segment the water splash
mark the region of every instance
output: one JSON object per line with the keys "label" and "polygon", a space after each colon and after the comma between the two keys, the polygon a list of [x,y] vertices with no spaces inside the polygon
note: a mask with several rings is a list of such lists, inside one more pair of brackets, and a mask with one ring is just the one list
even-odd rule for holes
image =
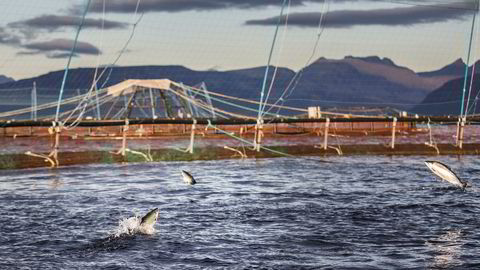
{"label": "water splash", "polygon": [[135,216],[133,217],[126,218],[124,219],[119,221],[118,227],[114,230],[113,235],[115,238],[127,235],[134,235],[138,233],[150,235],[154,234],[155,232],[154,224],[149,225],[147,224],[141,224],[141,217]]}

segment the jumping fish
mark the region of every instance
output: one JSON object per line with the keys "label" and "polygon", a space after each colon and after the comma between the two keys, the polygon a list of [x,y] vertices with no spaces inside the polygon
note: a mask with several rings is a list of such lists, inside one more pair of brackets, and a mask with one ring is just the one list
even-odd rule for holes
{"label": "jumping fish", "polygon": [[442,179],[452,184],[457,187],[464,189],[467,187],[467,182],[460,180],[456,174],[446,165],[440,162],[436,161],[425,161],[426,166],[435,174],[438,176]]}
{"label": "jumping fish", "polygon": [[181,172],[182,172],[183,179],[185,183],[189,185],[193,185],[196,184],[196,181],[190,173],[186,171],[182,170]]}
{"label": "jumping fish", "polygon": [[149,227],[153,226],[157,220],[158,216],[159,210],[160,209],[156,208],[147,213],[146,215],[142,217],[140,222],[140,226]]}

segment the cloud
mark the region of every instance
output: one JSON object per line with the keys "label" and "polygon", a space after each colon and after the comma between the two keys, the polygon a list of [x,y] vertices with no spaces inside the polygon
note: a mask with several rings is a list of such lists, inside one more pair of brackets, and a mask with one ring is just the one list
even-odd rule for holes
{"label": "cloud", "polygon": [[[33,51],[20,51],[16,53],[18,54],[17,55],[23,56],[24,55],[28,56],[41,54],[43,53],[47,58],[56,59],[70,58],[70,53],[64,52],[51,52]],[[73,56],[71,57],[79,57],[79,55],[75,53],[71,55]]]}
{"label": "cloud", "polygon": [[[44,53],[47,57],[52,58],[63,58],[69,55],[71,50],[73,46],[74,41],[65,39],[55,39],[50,41],[30,43],[22,46],[23,48],[29,50],[20,52],[17,54],[23,55],[36,54],[40,54]],[[94,55],[101,54],[101,52],[98,48],[91,44],[86,42],[82,42],[78,41],[76,46],[75,53],[75,57],[81,54]]]}
{"label": "cloud", "polygon": [[[282,0],[140,0],[138,8],[138,12],[176,12],[196,10],[197,11],[204,11],[224,9],[244,9],[257,8],[271,6],[281,6]],[[133,13],[136,9],[138,0],[108,0],[105,5],[106,12],[121,13]],[[468,0],[458,1],[444,1],[452,8],[468,9],[472,10],[476,8],[476,0]],[[424,5],[429,4],[442,5],[439,0],[398,0],[390,2],[411,5]],[[104,0],[92,0],[90,7],[90,11],[99,13],[103,12],[103,6]],[[303,6],[309,3],[322,3],[327,0],[291,0],[291,6]],[[385,0],[330,0],[331,3],[358,2],[374,2],[376,1],[385,3]],[[69,9],[72,14],[82,14],[86,5],[75,5]]]}
{"label": "cloud", "polygon": [[15,45],[20,44],[21,40],[18,36],[7,31],[2,27],[0,27],[0,44],[9,45]]}
{"label": "cloud", "polygon": [[[445,5],[430,6],[426,5],[410,6],[385,9],[361,10],[343,10],[333,11],[326,14],[324,24],[325,27],[339,28],[346,28],[361,25],[378,25],[401,26],[449,21],[450,20],[459,20],[464,19],[466,15],[472,14],[471,10],[463,8],[459,6]],[[308,13],[293,13],[289,15],[288,24],[303,27],[317,27],[321,13],[317,12],[312,12]],[[280,17],[276,16],[271,18],[256,20],[250,20],[245,23],[247,25],[276,25]],[[286,16],[282,16],[281,21],[284,24]]]}
{"label": "cloud", "polygon": [[[47,58],[58,59],[68,58],[70,57],[70,53],[57,53],[53,52],[55,53],[48,53],[46,54]],[[71,57],[79,57],[79,55],[75,53],[71,55],[73,56]]]}
{"label": "cloud", "polygon": [[[50,31],[50,32],[58,30],[59,28],[70,27],[77,27],[80,25],[82,18],[78,16],[68,16],[46,15],[41,16],[26,20],[10,23],[7,25],[13,28],[22,29],[29,29],[33,31],[40,29],[44,29]],[[119,22],[99,19],[92,19],[86,18],[83,25],[83,28],[97,28],[101,29],[103,24],[103,29],[113,29],[117,28],[119,29],[126,28],[128,24]]]}
{"label": "cloud", "polygon": [[[138,12],[177,12],[194,10],[201,11],[236,8],[244,9],[271,6],[277,6],[282,3],[278,0],[141,0],[138,7]],[[136,10],[137,2],[136,0],[111,0],[106,2],[105,8],[107,12],[122,13],[132,13]],[[103,0],[92,0],[90,7],[90,11],[95,12],[103,12]],[[325,0],[291,0],[291,6],[297,6],[304,5],[309,2],[322,2]],[[71,8],[71,10],[74,14],[78,14],[82,13],[85,7],[84,5],[76,5]]]}

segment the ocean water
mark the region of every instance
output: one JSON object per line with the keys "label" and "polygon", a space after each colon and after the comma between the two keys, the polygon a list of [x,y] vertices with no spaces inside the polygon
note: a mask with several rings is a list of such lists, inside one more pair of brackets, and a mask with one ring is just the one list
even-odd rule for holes
{"label": "ocean water", "polygon": [[[464,192],[438,180],[423,163],[426,157],[331,157],[324,161],[320,158],[290,158],[98,165],[43,169],[0,171],[0,269],[480,269],[480,195],[479,182],[480,162],[476,156],[453,157],[441,156],[436,159],[451,166],[460,177],[470,182],[473,186]],[[145,234],[125,229],[136,216],[140,217],[156,206],[161,210],[153,234]],[[198,181],[198,185],[186,186],[181,177],[180,169],[190,171]]]}

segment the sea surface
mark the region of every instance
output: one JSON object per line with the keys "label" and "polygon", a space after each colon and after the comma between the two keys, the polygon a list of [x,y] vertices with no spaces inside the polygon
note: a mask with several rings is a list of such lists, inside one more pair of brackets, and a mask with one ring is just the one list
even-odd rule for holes
{"label": "sea surface", "polygon": [[[0,170],[0,269],[480,269],[480,162],[476,156],[453,157],[443,156],[435,158],[447,164],[473,186],[464,191],[453,188],[430,173],[423,161],[433,157],[363,157],[291,158],[95,165],[68,167],[56,169]],[[124,229],[126,222],[136,216],[140,217],[157,206],[160,212],[154,233],[148,235]],[[184,183],[180,173],[182,169],[190,172],[197,180],[197,185],[189,186]]]}

